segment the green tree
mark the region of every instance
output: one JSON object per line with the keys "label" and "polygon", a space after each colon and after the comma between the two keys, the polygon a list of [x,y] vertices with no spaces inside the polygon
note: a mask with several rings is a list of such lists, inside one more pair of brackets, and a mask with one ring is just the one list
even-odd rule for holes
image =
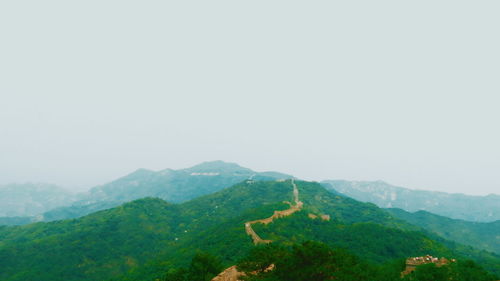
{"label": "green tree", "polygon": [[186,281],[188,277],[188,270],[184,268],[178,268],[180,269],[169,270],[171,271],[167,272],[166,276],[164,279],[164,281]]}
{"label": "green tree", "polygon": [[172,269],[167,272],[163,280],[168,281],[209,281],[224,269],[223,268],[221,261],[216,257],[207,253],[199,252],[193,257],[189,268]]}
{"label": "green tree", "polygon": [[[240,263],[239,268],[247,274],[246,280],[257,281],[255,280],[276,281],[308,281],[313,280],[317,281],[330,280],[348,281],[363,280],[382,280],[386,281],[391,280],[386,276],[382,279],[378,278],[379,275],[375,268],[363,262],[347,251],[342,249],[332,249],[325,244],[318,242],[309,241],[289,248],[285,248],[278,246],[266,246],[257,248],[251,252],[251,254]],[[272,264],[274,266],[272,270],[265,270]]]}
{"label": "green tree", "polygon": [[210,281],[211,279],[222,271],[223,271],[223,267],[221,262],[218,258],[207,253],[197,253],[193,258],[189,270],[188,277],[190,281]]}

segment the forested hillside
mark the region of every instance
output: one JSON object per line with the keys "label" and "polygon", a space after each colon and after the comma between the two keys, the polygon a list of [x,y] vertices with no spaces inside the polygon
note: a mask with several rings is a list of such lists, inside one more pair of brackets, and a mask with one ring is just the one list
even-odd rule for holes
{"label": "forested hillside", "polygon": [[486,250],[500,254],[500,221],[485,223],[472,222],[461,220],[452,219],[434,214],[424,211],[420,211],[412,213],[399,209],[387,209],[391,214],[410,223],[421,227],[438,235],[447,239],[451,240],[480,249]]}
{"label": "forested hillside", "polygon": [[[289,208],[283,201],[291,201],[293,197],[291,181],[269,182],[248,181],[216,193],[198,198],[182,204],[171,204],[159,199],[141,199],[110,210],[103,211],[78,219],[0,228],[0,279],[8,281],[20,280],[106,280],[112,278],[119,280],[153,280],[164,275],[167,269],[186,266],[198,250],[204,250],[220,257],[224,265],[233,265],[254,247],[251,238],[245,233],[244,222],[270,216],[274,211]],[[255,226],[262,236],[284,244],[309,240],[322,241],[332,246],[345,247],[372,263],[382,263],[409,256],[431,254],[451,256],[460,256],[464,254],[483,263],[490,270],[499,270],[491,264],[500,264],[497,256],[471,250],[459,251],[418,231],[418,228],[393,217],[388,213],[372,204],[361,203],[352,199],[332,194],[316,183],[296,182],[305,208],[298,213],[265,226]],[[329,215],[331,220],[311,219],[308,214]]]}

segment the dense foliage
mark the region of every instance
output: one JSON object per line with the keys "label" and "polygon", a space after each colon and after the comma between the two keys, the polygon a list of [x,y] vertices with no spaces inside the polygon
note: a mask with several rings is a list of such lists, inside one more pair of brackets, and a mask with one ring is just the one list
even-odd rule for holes
{"label": "dense foliage", "polygon": [[437,234],[441,237],[480,249],[491,251],[500,254],[500,221],[485,223],[470,222],[461,220],[452,219],[434,214],[424,211],[410,213],[400,209],[388,209],[389,212],[395,216],[427,230]]}
{"label": "dense foliage", "polygon": [[[165,272],[177,268],[190,268],[190,260],[200,250],[219,256],[223,266],[233,265],[253,247],[252,241],[245,233],[244,222],[271,216],[275,210],[285,209],[289,207],[282,201],[292,201],[292,190],[290,182],[256,182],[248,181],[227,189],[180,204],[169,204],[162,200],[151,198],[138,200],[113,209],[98,212],[82,218],[48,223],[39,223],[16,227],[0,227],[0,279],[5,281],[46,280],[54,281],[111,280],[154,280],[165,277]],[[411,255],[440,254],[455,255],[453,247],[447,247],[422,233],[415,227],[393,217],[385,211],[372,204],[361,203],[329,192],[316,183],[297,182],[300,192],[300,197],[306,206],[304,210],[284,219],[280,219],[266,227],[255,228],[261,235],[286,245],[311,240],[322,241],[332,246],[347,248],[370,263],[379,264]],[[330,215],[331,221],[313,220],[307,217],[309,213]],[[483,253],[484,259],[498,265],[500,260]],[[465,249],[463,253],[474,259],[478,257],[476,252]]]}
{"label": "dense foliage", "polygon": [[[244,258],[239,263],[238,268],[246,274],[245,280],[250,281],[264,280],[269,281],[308,281],[313,280],[317,281],[328,280],[348,281],[361,280],[384,281],[401,281],[401,272],[406,268],[403,260],[377,265],[371,264],[343,249],[333,248],[318,242],[307,241],[301,244],[285,247],[273,244],[255,248]],[[449,266],[437,267],[433,264],[419,266],[416,271],[404,277],[403,281],[492,281],[496,278],[471,261],[451,263]]]}
{"label": "dense foliage", "polygon": [[332,280],[386,280],[384,281],[396,280],[401,264],[392,265],[392,270],[386,270],[384,276],[381,276],[381,272],[378,268],[367,263],[345,250],[339,249],[334,250],[326,245],[321,243],[308,241],[301,244],[288,247],[277,246],[272,244],[270,245],[256,248],[246,257],[239,263],[238,268],[246,274],[245,280],[252,281],[262,280],[269,281],[308,281],[313,280],[317,281]]}
{"label": "dense foliage", "polygon": [[193,258],[188,268],[183,268],[173,269],[167,272],[162,280],[167,281],[210,281],[215,276],[223,270],[222,263],[218,258],[207,253],[197,253]]}
{"label": "dense foliage", "polygon": [[345,248],[360,256],[372,262],[381,263],[392,259],[427,254],[439,256],[448,256],[453,255],[452,251],[442,244],[431,239],[421,232],[413,231],[407,231],[388,227],[372,223],[361,223],[347,224],[337,221],[333,221],[311,220],[304,211],[290,217],[284,218],[266,226],[257,224],[254,228],[263,238],[288,244],[311,240],[324,242],[332,246]]}

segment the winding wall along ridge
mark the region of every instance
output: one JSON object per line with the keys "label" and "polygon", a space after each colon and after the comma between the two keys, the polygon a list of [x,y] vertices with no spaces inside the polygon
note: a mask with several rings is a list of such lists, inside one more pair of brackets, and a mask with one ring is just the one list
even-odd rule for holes
{"label": "winding wall along ridge", "polygon": [[266,225],[270,223],[275,219],[276,219],[288,216],[296,212],[301,210],[303,207],[303,203],[299,199],[299,192],[297,186],[294,181],[294,179],[291,179],[291,183],[293,187],[294,203],[286,202],[290,205],[289,209],[281,211],[274,211],[274,214],[270,217],[263,219],[251,221],[245,223],[245,229],[247,234],[251,236],[255,245],[260,244],[264,244],[271,243],[273,240],[263,240],[253,229],[251,225],[257,223],[261,223]]}

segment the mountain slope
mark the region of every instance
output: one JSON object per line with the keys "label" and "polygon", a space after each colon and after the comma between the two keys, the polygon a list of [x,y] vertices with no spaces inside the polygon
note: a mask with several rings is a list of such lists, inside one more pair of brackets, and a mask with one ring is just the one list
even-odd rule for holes
{"label": "mountain slope", "polygon": [[[416,230],[420,229],[394,218],[372,204],[364,204],[349,198],[333,195],[316,183],[296,182],[300,190],[300,201],[303,201],[305,207],[302,211],[285,218],[278,219],[266,226],[257,224],[253,226],[256,232],[264,239],[286,244],[308,240],[315,240],[324,242],[337,247],[342,246],[367,259],[372,262],[385,262],[393,258],[401,258],[429,254],[468,258],[472,258],[496,273],[500,273],[500,257],[468,248]],[[118,280],[153,280],[161,276],[165,269],[184,265],[174,261],[187,260],[199,249],[221,256],[228,266],[234,264],[249,248],[252,242],[243,227],[246,222],[268,217],[276,210],[284,210],[289,208],[288,204],[270,205],[266,204],[266,213],[252,209],[240,217],[236,217],[222,224],[207,228],[188,239],[180,237],[179,243],[173,252],[158,255],[157,260],[137,269]],[[268,191],[279,187],[285,193],[285,201],[291,201],[293,197],[290,184],[284,186],[279,183],[253,183],[253,184],[238,186],[239,191],[232,188],[218,192],[217,196],[227,197],[229,201],[238,200],[241,193],[248,197],[255,193],[250,191],[250,187],[265,198],[273,194]],[[331,218],[328,222],[308,217],[312,214],[329,214]],[[203,206],[201,198],[187,203]]]}
{"label": "mountain slope", "polygon": [[[219,254],[227,265],[232,265],[253,247],[252,239],[245,232],[244,222],[271,216],[275,210],[284,210],[290,207],[282,201],[294,200],[291,181],[254,182],[250,180],[227,189],[180,204],[170,204],[158,199],[151,198],[138,200],[113,209],[98,212],[79,219],[34,224],[17,227],[0,227],[0,280],[10,281],[31,280],[105,280],[118,277],[122,280],[146,280],[157,278],[169,268],[185,265],[199,249]],[[306,239],[317,239],[333,245],[341,245],[378,262],[410,255],[421,255],[429,253],[444,254],[453,254],[453,250],[430,238],[415,227],[393,217],[388,213],[372,204],[361,203],[352,199],[332,194],[316,183],[297,182],[301,200],[304,204],[304,209],[288,217],[269,224],[267,229],[257,229],[260,235],[268,235],[277,241],[290,241]],[[330,216],[330,221],[313,220],[308,217],[309,213]],[[376,247],[363,247],[372,239]],[[488,255],[489,259],[500,263],[494,256]],[[475,257],[476,253],[469,250],[470,256]],[[398,245],[391,241],[401,241]],[[391,239],[383,238],[390,234]]]}
{"label": "mountain slope", "polygon": [[410,213],[400,209],[387,209],[391,214],[412,224],[419,226],[444,238],[481,249],[494,252],[500,255],[500,221],[488,223],[469,222],[467,221],[452,219],[434,214],[424,211],[419,211],[414,213]]}
{"label": "mountain slope", "polygon": [[125,202],[150,196],[160,198],[173,203],[179,203],[207,194],[212,193],[240,182],[251,177],[255,180],[285,178],[291,178],[291,176],[278,173],[259,173],[240,166],[234,163],[228,163],[221,161],[214,161],[212,162],[206,162],[187,169],[175,170],[168,169],[157,172],[143,169],[138,170],[126,176],[104,185],[93,188],[82,200],[86,202],[118,201]]}
{"label": "mountain slope", "polygon": [[334,190],[360,201],[373,203],[382,208],[399,208],[411,212],[423,210],[436,214],[456,219],[460,219],[469,221],[492,222],[500,219],[500,195],[477,196],[418,190],[414,190],[393,186],[381,181],[368,182],[366,181],[355,181],[330,180],[321,182],[327,189]]}
{"label": "mountain slope", "polygon": [[70,192],[62,188],[55,185],[39,183],[40,184],[25,183],[27,184],[12,184],[0,186],[0,217],[20,217],[35,216],[54,208],[69,204],[70,203],[75,200],[74,195]]}
{"label": "mountain slope", "polygon": [[190,168],[178,170],[167,169],[160,171],[155,171],[140,169],[130,174],[109,183],[92,188],[88,193],[79,194],[77,201],[68,206],[67,201],[65,206],[55,206],[46,211],[38,217],[27,217],[14,219],[0,218],[0,225],[7,225],[24,224],[36,221],[51,221],[64,219],[77,218],[98,211],[118,206],[123,203],[146,197],[157,197],[173,203],[180,203],[203,195],[212,193],[240,182],[246,179],[263,180],[283,179],[292,178],[292,176],[276,172],[256,172],[233,163],[229,163],[221,161],[214,161],[200,164]]}

